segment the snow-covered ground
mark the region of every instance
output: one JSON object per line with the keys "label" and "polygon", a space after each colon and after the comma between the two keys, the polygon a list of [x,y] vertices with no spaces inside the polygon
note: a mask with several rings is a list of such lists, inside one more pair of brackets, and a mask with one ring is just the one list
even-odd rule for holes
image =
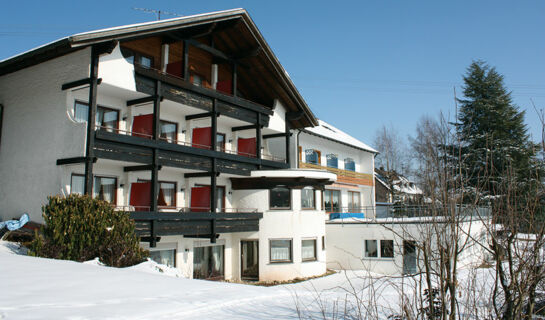
{"label": "snow-covered ground", "polygon": [[396,310],[399,304],[398,291],[402,279],[381,279],[370,286],[369,274],[362,272],[337,273],[329,276],[295,284],[266,287],[180,278],[175,272],[149,261],[134,267],[121,269],[102,266],[97,260],[85,263],[29,257],[22,254],[17,245],[0,241],[0,319],[217,319],[273,319],[324,318],[322,312],[329,318],[356,306],[357,301],[367,301],[372,291],[378,299],[372,303],[385,318]]}

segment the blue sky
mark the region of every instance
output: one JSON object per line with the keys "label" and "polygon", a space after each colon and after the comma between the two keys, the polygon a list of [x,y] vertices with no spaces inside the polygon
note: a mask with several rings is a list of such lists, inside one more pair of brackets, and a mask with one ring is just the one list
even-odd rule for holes
{"label": "blue sky", "polygon": [[111,1],[6,1],[0,14],[0,60],[61,37],[80,32],[107,27],[156,20],[155,16],[131,8],[151,8],[186,15],[240,7],[246,8],[273,50],[316,115],[371,145],[377,129],[384,124],[394,126],[404,138],[414,133],[417,120],[423,115],[436,115],[441,111],[452,116],[454,111],[453,86],[461,93],[462,76],[473,59],[483,59],[504,75],[508,88],[513,91],[514,102],[523,110],[527,110],[526,121],[534,140],[540,139],[541,127],[530,101],[532,98],[537,107],[545,109],[545,1],[346,1],[241,1],[229,0],[207,1]]}

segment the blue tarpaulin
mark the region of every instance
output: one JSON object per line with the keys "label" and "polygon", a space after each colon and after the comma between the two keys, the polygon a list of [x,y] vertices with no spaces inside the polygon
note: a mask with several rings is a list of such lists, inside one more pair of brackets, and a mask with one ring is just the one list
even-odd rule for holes
{"label": "blue tarpaulin", "polygon": [[4,228],[5,226],[10,231],[16,230],[22,227],[29,221],[29,217],[27,213],[24,213],[19,220],[10,220],[2,222],[0,222],[0,230]]}
{"label": "blue tarpaulin", "polygon": [[329,215],[330,220],[338,219],[355,218],[359,218],[363,219],[364,217],[364,213],[330,213],[330,217]]}

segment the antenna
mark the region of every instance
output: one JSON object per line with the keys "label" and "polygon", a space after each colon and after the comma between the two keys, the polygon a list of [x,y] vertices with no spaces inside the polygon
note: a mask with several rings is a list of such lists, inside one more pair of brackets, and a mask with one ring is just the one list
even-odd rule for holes
{"label": "antenna", "polygon": [[157,14],[157,20],[161,20],[161,14],[166,15],[178,16],[180,17],[184,15],[168,12],[167,11],[151,9],[143,8],[133,8],[133,10],[142,11],[148,13]]}

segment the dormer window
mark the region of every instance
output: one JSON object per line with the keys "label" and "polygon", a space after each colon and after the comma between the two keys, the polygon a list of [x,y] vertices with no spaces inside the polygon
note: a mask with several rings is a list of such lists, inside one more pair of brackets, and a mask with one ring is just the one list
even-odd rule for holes
{"label": "dormer window", "polygon": [[334,168],[338,168],[338,155],[334,154],[328,154],[326,158],[327,160],[327,167]]}
{"label": "dormer window", "polygon": [[314,149],[306,149],[305,152],[305,161],[306,163],[315,164],[320,164],[320,152]]}
{"label": "dormer window", "polygon": [[355,171],[355,163],[353,159],[351,158],[346,158],[344,161],[344,169],[350,171]]}

